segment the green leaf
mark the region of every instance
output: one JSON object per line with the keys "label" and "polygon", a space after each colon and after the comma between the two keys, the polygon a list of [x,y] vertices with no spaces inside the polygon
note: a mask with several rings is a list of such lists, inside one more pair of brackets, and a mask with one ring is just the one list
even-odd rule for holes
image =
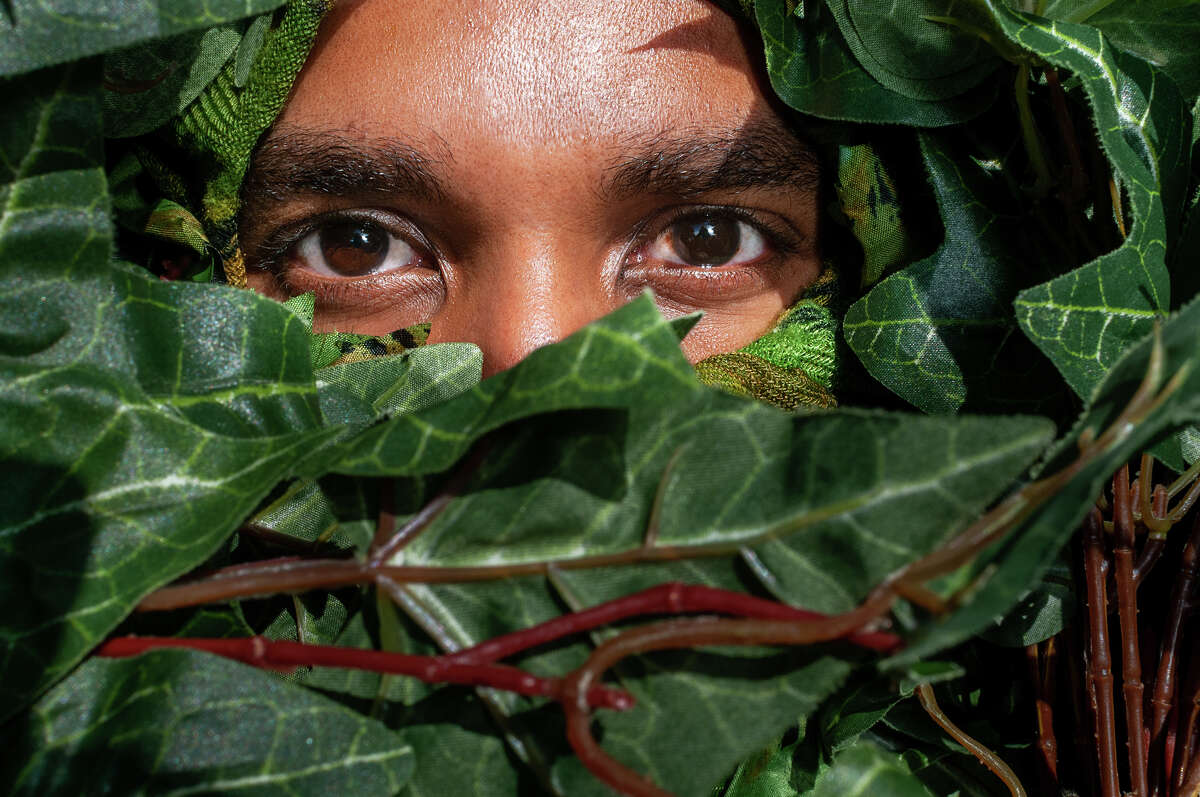
{"label": "green leaf", "polygon": [[[404,475],[439,472],[448,468],[482,435],[505,424],[533,415],[577,408],[624,407],[630,403],[630,388],[653,379],[659,392],[640,397],[656,408],[702,389],[678,346],[676,330],[662,319],[648,293],[560,343],[534,351],[519,367],[497,374],[455,400],[420,413],[396,416],[390,422],[374,427],[346,446],[335,472],[363,475]],[[580,363],[585,354],[590,367],[585,377],[579,374]],[[639,355],[639,348],[646,347],[650,352]]]}
{"label": "green leaf", "polygon": [[[1091,459],[1044,505],[972,567],[980,576],[965,604],[947,618],[918,630],[906,649],[889,660],[889,666],[906,666],[982,631],[1004,615],[1041,579],[1056,560],[1056,554],[1075,530],[1108,479],[1119,466],[1169,432],[1200,422],[1200,301],[1192,301],[1163,326],[1163,382],[1170,380],[1171,391],[1136,424],[1131,424],[1111,446]],[[1078,438],[1084,433],[1099,435],[1118,415],[1147,371],[1153,340],[1148,337],[1130,349],[1113,367],[1091,398],[1089,407],[1072,432],[1056,444],[1057,454],[1047,467],[1047,472],[1066,466],[1076,455]]]}
{"label": "green leaf", "polygon": [[242,37],[236,26],[221,26],[181,34],[136,47],[110,53],[104,59],[104,73],[107,90],[104,94],[104,119],[106,136],[114,138],[137,136],[154,130],[178,114],[199,96],[233,54]]}
{"label": "green leaf", "polygon": [[864,742],[847,749],[835,758],[831,766],[819,779],[815,789],[810,793],[815,797],[857,797],[861,795],[872,797],[930,797],[931,793],[925,787],[909,770],[898,756],[884,751],[874,745]]}
{"label": "green leaf", "polygon": [[391,796],[406,782],[414,767],[412,750],[380,723],[263,672],[228,660],[188,651],[158,651],[130,660],[91,660],[6,728],[6,754],[0,775],[6,794],[71,795],[86,793],[139,794],[232,793],[299,795],[339,793]]}
{"label": "green leaf", "polygon": [[320,369],[317,375],[317,386],[324,414],[328,422],[353,423],[351,416],[342,416],[332,407],[335,400],[354,407],[371,422],[379,417],[413,413],[444,402],[477,385],[482,375],[482,353],[477,346],[467,343],[445,343],[422,346],[402,355],[376,357]]}
{"label": "green leaf", "polygon": [[1081,3],[1077,0],[1052,0],[1042,13],[1051,19],[1085,23],[1098,29],[1115,45],[1137,55],[1155,65],[1175,81],[1189,104],[1200,94],[1200,52],[1195,45],[1200,32],[1200,24],[1194,0],[1140,0],[1136,3]]}
{"label": "green leaf", "polygon": [[897,93],[882,85],[859,65],[824,3],[804,0],[791,12],[792,4],[785,0],[758,0],[754,5],[756,20],[763,37],[768,72],[772,87],[781,99],[796,110],[821,118],[843,121],[934,127],[956,124],[978,115],[991,103],[995,93],[986,87],[954,98],[942,100],[919,100]]}
{"label": "green leaf", "polygon": [[945,228],[945,240],[934,254],[884,279],[850,307],[842,324],[846,340],[871,375],[909,402],[927,413],[957,412],[966,401],[976,407],[1036,407],[1054,387],[1054,374],[1044,359],[1018,335],[1010,303],[1030,271],[1025,265],[1031,256],[1021,251],[1024,219],[997,210],[995,179],[969,158],[954,150],[943,138],[924,133],[920,139],[922,152]]}
{"label": "green leaf", "polygon": [[308,331],[280,305],[253,294],[221,287],[157,281],[142,271],[109,265],[111,226],[96,134],[101,124],[95,70],[56,68],[0,83],[13,121],[4,144],[3,216],[0,223],[0,465],[9,488],[0,502],[0,597],[9,609],[0,623],[0,715],[6,715],[65,674],[152,589],[188,571],[208,557],[274,484],[337,430],[323,430],[308,358]]}
{"label": "green leaf", "polygon": [[1113,48],[1097,30],[1081,25],[1055,23],[1019,13],[988,0],[999,25],[1010,40],[1056,66],[1071,70],[1079,77],[1090,102],[1101,143],[1128,198],[1132,220],[1123,246],[1072,272],[1021,293],[1014,304],[1021,328],[1053,361],[1075,392],[1086,397],[1128,345],[1147,334],[1154,320],[1170,308],[1170,283],[1165,260],[1176,239],[1188,175],[1189,115],[1174,84],[1142,59]]}
{"label": "green leaf", "polygon": [[896,93],[915,100],[936,101],[951,99],[978,85],[996,69],[1001,61],[983,39],[927,18],[948,16],[970,10],[971,6],[952,0],[920,0],[882,4],[875,0],[829,0],[828,5],[848,46],[861,66],[883,86]]}
{"label": "green leaf", "polygon": [[201,28],[205,28],[272,10],[284,4],[285,0],[208,0],[202,4],[181,0],[117,0],[98,5],[90,3],[61,3],[51,6],[39,0],[8,0],[6,9],[0,9],[0,76],[18,74],[108,51]]}

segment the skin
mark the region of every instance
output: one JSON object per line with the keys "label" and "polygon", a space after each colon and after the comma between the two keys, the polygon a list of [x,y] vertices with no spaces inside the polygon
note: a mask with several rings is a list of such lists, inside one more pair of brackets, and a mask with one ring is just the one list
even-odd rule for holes
{"label": "skin", "polygon": [[[486,375],[512,366],[536,348],[560,339],[649,289],[668,318],[701,310],[706,314],[681,345],[690,360],[737,349],[762,335],[819,274],[816,160],[788,128],[761,75],[761,56],[730,17],[700,0],[562,0],[555,3],[353,0],[335,5],[281,115],[257,152],[247,184],[240,235],[255,289],[280,299],[310,290],[317,292],[317,329],[380,334],[420,322],[432,322],[430,341],[471,341],[483,349]],[[346,214],[385,229],[395,264],[363,277],[322,273],[321,232]],[[738,254],[724,264],[699,265],[681,260],[679,217],[700,208],[738,237]],[[746,153],[770,152],[756,164]]]}

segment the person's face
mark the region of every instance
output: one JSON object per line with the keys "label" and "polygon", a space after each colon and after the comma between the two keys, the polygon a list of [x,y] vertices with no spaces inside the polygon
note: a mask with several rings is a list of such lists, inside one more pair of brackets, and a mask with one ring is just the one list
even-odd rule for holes
{"label": "person's face", "polygon": [[735,22],[700,0],[633,0],[537,2],[526,0],[350,0],[331,11],[284,110],[258,150],[245,189],[240,236],[254,288],[278,298],[314,290],[317,298],[316,329],[378,334],[432,321],[430,341],[471,341],[482,347],[486,375],[512,366],[535,348],[557,340],[651,288],[667,317],[703,310],[706,315],[682,343],[691,361],[739,348],[760,336],[817,276],[817,161],[781,119]]}

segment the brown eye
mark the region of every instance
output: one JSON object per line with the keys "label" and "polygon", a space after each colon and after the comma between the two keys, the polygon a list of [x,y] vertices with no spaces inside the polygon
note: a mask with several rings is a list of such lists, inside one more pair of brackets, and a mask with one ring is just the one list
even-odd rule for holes
{"label": "brown eye", "polygon": [[361,277],[419,264],[421,259],[416,250],[405,240],[391,233],[382,225],[368,219],[343,219],[329,222],[303,237],[292,250],[295,263],[317,274],[338,277]]}
{"label": "brown eye", "polygon": [[729,265],[740,265],[754,260],[761,256],[765,248],[764,236],[751,225],[733,216],[709,213],[687,215],[672,223],[650,245],[649,254],[660,261],[700,268],[712,268]]}
{"label": "brown eye", "polygon": [[388,234],[375,224],[368,222],[347,221],[331,225],[319,231],[319,243],[325,262],[331,270],[346,276],[360,276],[374,272],[385,259],[389,248]]}

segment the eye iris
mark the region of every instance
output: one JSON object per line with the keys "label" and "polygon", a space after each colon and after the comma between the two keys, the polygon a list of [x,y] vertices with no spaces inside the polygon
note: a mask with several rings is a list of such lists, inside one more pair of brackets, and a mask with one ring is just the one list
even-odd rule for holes
{"label": "eye iris", "polygon": [[372,273],[385,261],[389,246],[389,235],[377,225],[358,221],[350,221],[331,225],[321,230],[319,240],[322,254],[328,267],[341,275],[354,276]]}
{"label": "eye iris", "polygon": [[671,229],[675,251],[683,261],[692,265],[710,267],[727,263],[738,251],[741,243],[740,226],[736,219],[703,216],[705,217],[690,217],[676,222]]}

